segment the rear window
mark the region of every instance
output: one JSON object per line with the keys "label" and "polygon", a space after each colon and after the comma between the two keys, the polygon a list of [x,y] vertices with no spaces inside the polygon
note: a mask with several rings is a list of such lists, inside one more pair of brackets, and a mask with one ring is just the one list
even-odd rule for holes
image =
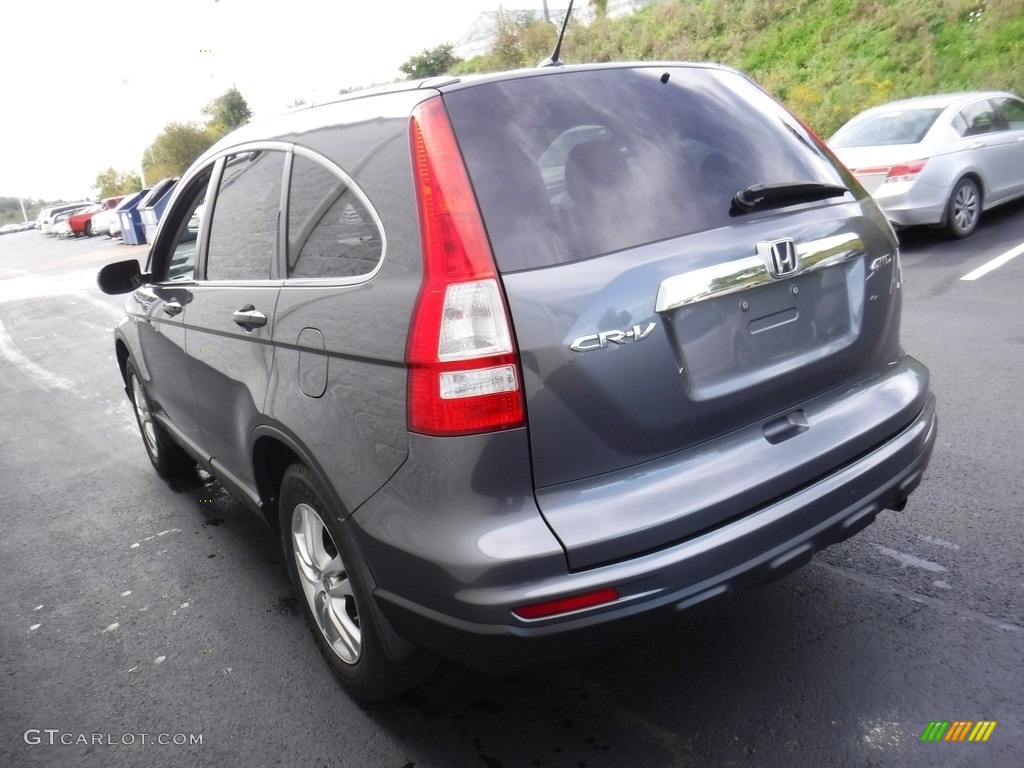
{"label": "rear window", "polygon": [[445,102],[471,178],[500,271],[509,272],[575,261],[663,239],[730,225],[730,202],[736,192],[758,182],[811,181],[844,185],[841,173],[799,123],[754,84],[737,73],[715,69],[641,67],[556,73],[478,85],[445,94]]}
{"label": "rear window", "polygon": [[851,121],[841,128],[829,142],[831,147],[841,148],[911,144],[920,142],[931,127],[942,110],[937,108],[929,109],[911,109],[886,111]]}

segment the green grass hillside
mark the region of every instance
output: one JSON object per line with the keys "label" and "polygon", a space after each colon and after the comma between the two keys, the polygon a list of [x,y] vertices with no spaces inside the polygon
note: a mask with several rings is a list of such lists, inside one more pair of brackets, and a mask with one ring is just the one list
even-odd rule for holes
{"label": "green grass hillside", "polygon": [[[904,97],[961,90],[998,89],[1024,93],[1024,0],[666,0],[647,6],[627,18],[594,20],[590,25],[571,24],[562,49],[562,60],[573,63],[625,60],[679,60],[720,62],[747,72],[823,136],[827,137],[849,118],[871,105]],[[505,15],[492,54],[455,65],[454,73],[467,73],[533,65],[549,53],[554,41],[550,25]]]}

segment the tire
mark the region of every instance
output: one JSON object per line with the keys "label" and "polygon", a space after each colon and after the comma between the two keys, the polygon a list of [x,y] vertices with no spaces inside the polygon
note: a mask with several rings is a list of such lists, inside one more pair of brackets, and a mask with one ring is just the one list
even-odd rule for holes
{"label": "tire", "polygon": [[947,204],[945,231],[949,237],[958,239],[965,238],[974,232],[980,219],[982,202],[980,192],[976,182],[972,179],[966,177],[959,180],[954,187]]}
{"label": "tire", "polygon": [[87,221],[85,227],[85,232],[86,236],[91,237],[95,234],[92,223],[91,221]]}
{"label": "tire", "polygon": [[182,448],[173,441],[162,426],[154,419],[151,403],[131,360],[126,363],[125,377],[130,399],[147,454],[156,472],[165,479],[173,479],[178,478],[194,470],[195,462]]}
{"label": "tire", "polygon": [[370,610],[371,600],[346,540],[340,535],[335,513],[318,478],[304,464],[293,464],[284,473],[280,495],[280,524],[285,561],[303,612],[321,651],[347,691],[361,700],[374,701],[390,698],[419,684],[436,670],[436,659],[424,658],[408,664],[398,664],[391,659],[384,648],[374,612]]}

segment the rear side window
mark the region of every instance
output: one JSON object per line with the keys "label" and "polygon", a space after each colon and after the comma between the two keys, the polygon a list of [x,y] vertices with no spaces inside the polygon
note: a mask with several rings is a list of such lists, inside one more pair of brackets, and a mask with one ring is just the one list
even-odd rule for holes
{"label": "rear side window", "polygon": [[730,202],[734,193],[754,183],[805,180],[844,185],[844,177],[806,131],[765,93],[739,74],[716,69],[639,67],[634,69],[605,69],[545,75],[488,83],[446,93],[444,99],[477,196],[499,268],[506,272],[570,262],[663,239],[731,224]]}
{"label": "rear side window", "polygon": [[1016,99],[1005,97],[1001,97],[995,100],[999,110],[1008,125],[1010,130],[1019,131],[1024,130],[1024,103]]}
{"label": "rear side window", "polygon": [[277,151],[255,151],[228,157],[222,175],[212,216],[205,279],[212,280],[269,280],[276,249],[282,178],[285,154]]}
{"label": "rear side window", "polygon": [[374,271],[382,256],[383,240],[375,219],[348,182],[322,164],[303,156],[294,157],[289,195],[288,236],[288,276],[310,278],[330,277],[347,278],[367,275]]}
{"label": "rear side window", "polygon": [[963,129],[961,135],[966,136],[982,135],[1002,129],[998,118],[991,104],[987,99],[971,104],[959,112],[962,123],[958,121],[957,125]]}

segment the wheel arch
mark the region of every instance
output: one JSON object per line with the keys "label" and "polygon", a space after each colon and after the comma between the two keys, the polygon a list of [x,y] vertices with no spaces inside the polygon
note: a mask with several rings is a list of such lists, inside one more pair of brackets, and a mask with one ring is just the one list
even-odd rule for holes
{"label": "wheel arch", "polygon": [[978,171],[971,169],[963,172],[950,187],[950,192],[947,197],[942,216],[941,226],[947,226],[950,210],[950,203],[957,186],[965,179],[970,179],[975,184],[980,198],[979,203],[979,214],[984,211],[987,197],[987,191],[982,177]]}
{"label": "wheel arch", "polygon": [[127,380],[126,367],[130,354],[128,347],[124,340],[119,337],[115,338],[115,352],[118,365],[123,383],[127,386]]}
{"label": "wheel arch", "polygon": [[284,474],[288,467],[297,462],[302,463],[320,478],[322,484],[331,496],[331,500],[344,518],[348,517],[349,513],[322,467],[294,436],[277,426],[263,425],[253,431],[251,441],[251,456],[257,493],[262,501],[262,512],[267,522],[275,532],[280,533],[279,514],[279,495]]}

